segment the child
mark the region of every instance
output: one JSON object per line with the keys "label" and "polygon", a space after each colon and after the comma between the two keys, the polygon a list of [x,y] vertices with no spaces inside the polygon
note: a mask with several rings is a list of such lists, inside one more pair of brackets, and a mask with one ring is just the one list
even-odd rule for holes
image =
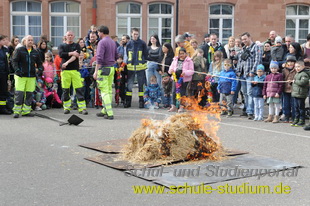
{"label": "child", "polygon": [[224,62],[224,70],[222,70],[219,76],[220,76],[218,83],[217,89],[220,94],[220,100],[221,104],[224,100],[225,101],[228,108],[228,113],[225,112],[227,111],[222,111],[222,115],[228,114],[227,117],[231,117],[233,113],[233,99],[237,84],[236,75],[234,70],[232,66],[232,61],[229,59],[225,59]]}
{"label": "child", "polygon": [[264,107],[264,100],[262,92],[264,84],[264,81],[266,77],[264,74],[264,69],[265,71],[264,65],[260,64],[261,65],[258,65],[256,70],[257,76],[254,77],[254,80],[251,85],[252,85],[252,92],[254,103],[254,114],[255,116],[254,121],[263,121]]}
{"label": "child", "polygon": [[51,52],[47,52],[46,54],[45,52],[45,62],[43,63],[44,71],[43,69],[43,74],[44,78],[50,78],[54,80],[56,77],[56,73],[55,66],[53,62],[53,56]]}
{"label": "child", "polygon": [[194,65],[192,60],[188,55],[187,57],[186,49],[184,48],[180,48],[178,54],[178,56],[174,57],[173,60],[172,64],[170,65],[168,73],[172,75],[175,82],[175,94],[172,95],[176,97],[174,99],[173,97],[173,102],[169,111],[171,112],[176,110],[176,106],[180,106],[178,112],[183,112],[184,110],[184,106],[180,104],[180,98],[187,95],[186,93],[187,87],[189,83],[192,79],[192,75],[194,74]]}
{"label": "child", "polygon": [[[194,66],[194,71],[200,72],[207,73],[206,63],[206,59],[203,56],[204,53],[202,49],[196,49],[196,50],[192,58],[193,58]],[[190,94],[191,96],[195,96],[197,98],[199,90],[198,85],[204,85],[205,75],[197,73],[194,73],[192,77],[192,81],[190,87]]]}
{"label": "child", "polygon": [[146,87],[146,89],[144,93],[144,102],[145,102],[144,106],[145,108],[149,108],[154,107],[154,109],[158,109],[159,107],[159,103],[161,103],[161,90],[158,84],[157,85],[157,80],[155,75],[154,75],[150,77],[150,85]]}
{"label": "child", "polygon": [[292,83],[292,96],[294,99],[295,113],[295,117],[294,121],[291,125],[291,126],[302,127],[305,125],[305,99],[307,98],[308,94],[309,85],[310,73],[309,71],[305,71],[305,66],[303,61],[297,61],[295,64],[295,69],[297,73],[296,74],[293,81],[291,81]]}
{"label": "child", "polygon": [[33,102],[33,107],[35,111],[39,111],[44,110],[47,108],[46,105],[46,98],[44,92],[43,85],[43,81],[42,79],[38,79],[36,83],[36,88],[33,94],[34,95]]}
{"label": "child", "polygon": [[52,79],[48,77],[49,78],[45,78],[45,81],[44,94],[46,98],[46,102],[47,108],[61,108],[62,106],[62,102],[59,97],[57,93],[57,89],[56,91],[54,87],[53,89],[53,81]]}
{"label": "child", "polygon": [[268,122],[278,123],[279,121],[279,117],[281,101],[280,95],[282,94],[283,87],[283,83],[279,82],[273,82],[276,81],[283,81],[283,75],[278,72],[279,68],[279,66],[277,62],[273,61],[271,61],[270,66],[271,73],[270,74],[266,76],[263,88],[263,98],[268,100],[267,101],[268,105],[269,103],[269,113],[268,118],[263,121]]}
{"label": "child", "polygon": [[[281,69],[282,63],[284,63],[285,59],[285,55],[286,55],[285,51],[282,45],[282,38],[279,36],[278,35],[275,39],[275,44],[271,49],[271,60],[273,61],[277,61],[279,64]],[[279,71],[281,72],[280,69]]]}
{"label": "child", "polygon": [[127,66],[125,62],[123,62],[123,57],[124,56],[120,55],[116,62],[114,66],[115,70],[114,80],[115,90],[115,102],[118,107],[119,103],[119,98],[121,98],[121,102],[123,105],[125,100],[126,94],[125,87],[127,71]]}
{"label": "child", "polygon": [[223,67],[223,53],[220,51],[216,51],[213,56],[212,61],[209,67],[209,72],[208,74],[209,76],[213,76],[214,82],[212,82],[212,86],[211,87],[213,94],[213,100],[214,102],[218,102],[219,100],[219,96],[220,96],[217,90],[218,83],[219,77],[218,77],[221,72],[224,68]]}
{"label": "child", "polygon": [[172,103],[172,82],[173,84],[171,77],[166,73],[165,72],[162,76],[162,86],[164,93],[163,100],[164,108],[169,108]]}
{"label": "child", "polygon": [[294,78],[295,74],[296,76],[296,71],[294,68],[296,60],[296,57],[292,56],[288,56],[286,60],[286,62],[283,66],[283,68],[282,72],[284,81],[289,81],[284,84],[283,97],[283,105],[282,105],[284,116],[284,120],[282,120],[286,123],[289,123],[290,119],[290,116],[294,121],[295,117],[294,98],[291,96],[292,88],[292,84],[290,83]]}

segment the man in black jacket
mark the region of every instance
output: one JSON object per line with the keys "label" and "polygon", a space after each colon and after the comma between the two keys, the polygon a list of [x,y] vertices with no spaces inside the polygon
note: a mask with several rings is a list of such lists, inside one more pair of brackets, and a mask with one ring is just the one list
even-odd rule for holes
{"label": "man in black jacket", "polygon": [[8,95],[8,77],[9,73],[8,60],[8,56],[7,56],[9,51],[8,50],[5,46],[5,43],[7,36],[3,35],[0,35],[0,114],[11,114],[11,112],[7,110],[6,103],[6,102]]}
{"label": "man in black jacket", "polygon": [[37,50],[33,49],[33,36],[29,35],[25,37],[25,45],[17,49],[16,50],[13,55],[12,63],[15,73],[14,77],[15,81],[15,97],[14,95],[15,102],[13,110],[14,112],[14,118],[18,118],[21,113],[23,117],[24,116],[32,117],[35,116],[31,113],[31,106],[33,98],[33,93],[35,89],[36,79],[36,69],[42,73],[42,63],[39,54]]}

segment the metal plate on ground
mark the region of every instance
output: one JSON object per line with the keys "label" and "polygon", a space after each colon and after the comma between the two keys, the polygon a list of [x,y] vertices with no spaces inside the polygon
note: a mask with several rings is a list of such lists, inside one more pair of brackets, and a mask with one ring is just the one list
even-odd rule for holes
{"label": "metal plate on ground", "polygon": [[78,146],[80,146],[89,149],[90,149],[101,152],[108,153],[120,153],[124,145],[128,144],[128,139],[118,139],[114,140],[110,140],[101,142],[84,144]]}
{"label": "metal plate on ground", "polygon": [[[89,149],[105,153],[120,153],[125,145],[129,143],[128,139],[118,139],[114,140],[110,140],[101,142],[84,144],[78,146],[80,146]],[[227,156],[233,156],[237,155],[248,154],[248,152],[244,151],[237,150],[231,149],[225,149],[225,152]]]}
{"label": "metal plate on ground", "polygon": [[[209,162],[198,164],[189,164],[177,165],[165,166],[162,176],[155,179],[155,181],[153,177],[153,182],[167,187],[174,186],[178,186],[187,184],[193,186],[195,185],[208,184],[249,177],[256,176],[259,178],[258,174],[265,175],[276,176],[278,170],[278,176],[282,176],[282,171],[295,168],[294,172],[298,172],[299,165],[266,157],[253,155],[241,155],[239,156],[233,157],[223,161],[215,162]],[[190,171],[193,175],[185,175],[184,177],[178,177],[174,174],[180,174],[178,173],[185,170],[185,174]],[[147,180],[148,178],[139,177]],[[235,170],[237,174],[233,174]],[[241,170],[246,172],[240,172]],[[197,174],[199,170],[199,176]],[[225,175],[226,171],[228,174]],[[239,170],[239,175],[237,172]]]}
{"label": "metal plate on ground", "polygon": [[[116,169],[121,170],[127,170],[129,167],[131,170],[132,166],[136,169],[147,168],[157,167],[163,165],[164,163],[160,162],[162,163],[154,162],[153,164],[151,163],[145,165],[143,164],[132,163],[128,161],[124,160],[121,160],[120,155],[121,154],[102,153],[104,154],[94,157],[89,157],[84,159],[103,165]],[[169,162],[172,163],[178,162],[180,161],[175,161],[173,162]]]}

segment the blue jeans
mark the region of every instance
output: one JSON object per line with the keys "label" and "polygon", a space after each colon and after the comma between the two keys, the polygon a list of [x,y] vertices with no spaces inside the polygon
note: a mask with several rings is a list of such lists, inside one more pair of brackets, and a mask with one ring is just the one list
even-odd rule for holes
{"label": "blue jeans", "polygon": [[169,107],[172,103],[172,94],[170,94],[166,96],[163,96],[163,104],[165,105],[169,105]]}
{"label": "blue jeans", "polygon": [[158,64],[152,62],[148,62],[147,64],[146,75],[147,81],[147,85],[150,85],[150,80],[151,76],[155,75],[157,80],[157,84],[161,87],[161,84],[162,78],[158,71],[157,72],[158,66]]}
{"label": "blue jeans", "polygon": [[255,118],[260,119],[258,120],[263,120],[264,110],[264,99],[261,97],[255,97],[253,98],[254,102],[255,110],[254,109]]}
{"label": "blue jeans", "polygon": [[293,120],[295,118],[295,114],[294,99],[291,95],[291,93],[287,93],[283,92],[283,112],[286,117],[292,117]]}
{"label": "blue jeans", "polygon": [[295,119],[297,119],[305,121],[305,98],[294,98],[295,115]]}
{"label": "blue jeans", "polygon": [[241,88],[241,83],[238,79],[237,84],[237,85],[233,100],[233,103],[236,104],[237,104],[238,95]]}
{"label": "blue jeans", "polygon": [[251,81],[255,80],[254,79],[254,77],[251,77],[249,76],[245,78],[243,77],[239,78],[242,80],[246,80],[246,83],[245,81],[241,81],[241,90],[244,96],[245,101],[246,113],[249,115],[253,115],[254,111],[254,103],[252,95],[252,90]]}

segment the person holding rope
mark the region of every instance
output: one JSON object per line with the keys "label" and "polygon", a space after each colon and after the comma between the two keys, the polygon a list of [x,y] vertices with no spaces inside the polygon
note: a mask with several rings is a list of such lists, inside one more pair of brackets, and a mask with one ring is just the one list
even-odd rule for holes
{"label": "person holding rope", "polygon": [[254,79],[256,69],[259,64],[261,64],[262,60],[262,52],[260,48],[261,47],[257,45],[252,41],[251,36],[248,32],[246,32],[241,35],[242,42],[244,43],[243,51],[240,52],[239,60],[238,58],[237,70],[236,72],[240,79],[241,80],[247,80],[245,81],[241,81],[241,90],[245,97],[245,103],[246,113],[243,113],[242,116],[247,116],[250,120],[254,119],[254,104],[252,94],[252,90],[251,83]]}

